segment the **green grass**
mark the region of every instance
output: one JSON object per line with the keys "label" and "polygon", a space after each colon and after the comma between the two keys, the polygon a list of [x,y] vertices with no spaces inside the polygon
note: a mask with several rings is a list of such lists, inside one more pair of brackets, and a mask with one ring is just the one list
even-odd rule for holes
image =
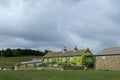
{"label": "green grass", "polygon": [[33,60],[31,59],[35,58],[40,58],[40,56],[27,56],[25,57],[4,57],[0,58],[0,67],[11,68],[12,68],[14,64],[21,62]]}
{"label": "green grass", "polygon": [[120,71],[99,71],[93,70],[79,71],[75,70],[75,71],[70,70],[68,71],[62,71],[46,70],[20,70],[18,71],[0,71],[0,80],[120,80],[120,76],[118,75],[120,75]]}

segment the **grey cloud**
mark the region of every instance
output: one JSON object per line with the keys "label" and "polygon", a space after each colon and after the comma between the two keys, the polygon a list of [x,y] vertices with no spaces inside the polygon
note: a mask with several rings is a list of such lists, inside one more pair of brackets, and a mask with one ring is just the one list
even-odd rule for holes
{"label": "grey cloud", "polygon": [[52,0],[4,0],[7,2],[3,2],[2,0],[0,0],[2,6],[0,6],[0,42],[1,48],[10,47],[32,48],[43,49],[48,48],[56,50],[56,49],[61,50],[65,45],[68,49],[72,49],[76,44],[79,48],[85,48],[89,47],[94,52],[96,52],[103,48],[113,46],[119,46],[119,36],[120,32],[119,27],[119,5],[114,5],[117,3],[110,0],[57,0],[56,1]]}

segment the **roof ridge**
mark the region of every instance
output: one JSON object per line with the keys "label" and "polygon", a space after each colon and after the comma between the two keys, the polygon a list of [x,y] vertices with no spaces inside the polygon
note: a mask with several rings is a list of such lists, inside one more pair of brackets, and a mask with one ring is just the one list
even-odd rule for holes
{"label": "roof ridge", "polygon": [[109,55],[120,54],[120,47],[109,47],[111,48],[106,48],[102,50],[95,54],[96,55]]}
{"label": "roof ridge", "polygon": [[[63,51],[54,52],[50,52],[48,53],[44,56],[42,57],[58,57],[62,56],[60,57],[65,56],[76,56],[81,55],[87,51],[89,49],[83,49],[79,50],[71,50],[65,51],[63,54]],[[75,52],[74,53],[74,51],[75,51]]]}

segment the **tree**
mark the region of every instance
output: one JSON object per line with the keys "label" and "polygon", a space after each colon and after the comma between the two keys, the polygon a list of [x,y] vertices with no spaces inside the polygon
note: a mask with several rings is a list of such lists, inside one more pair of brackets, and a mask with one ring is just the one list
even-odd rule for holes
{"label": "tree", "polygon": [[8,57],[14,57],[15,56],[13,52],[10,48],[9,48],[5,50],[3,56]]}
{"label": "tree", "polygon": [[23,49],[17,48],[19,49],[13,49],[7,48],[6,50],[2,49],[4,50],[0,50],[0,56],[8,57],[12,57],[23,56],[43,56],[49,52],[52,52],[49,50],[45,50],[44,52],[42,51],[29,49]]}
{"label": "tree", "polygon": [[44,55],[48,53],[49,52],[53,52],[49,50],[44,50]]}

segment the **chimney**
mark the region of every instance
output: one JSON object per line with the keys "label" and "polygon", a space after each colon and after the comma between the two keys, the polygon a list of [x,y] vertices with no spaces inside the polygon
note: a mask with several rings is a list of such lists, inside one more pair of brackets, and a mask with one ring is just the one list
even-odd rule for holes
{"label": "chimney", "polygon": [[66,47],[64,47],[63,52],[63,54],[66,50],[67,51]]}
{"label": "chimney", "polygon": [[91,52],[88,47],[86,50],[86,52]]}
{"label": "chimney", "polygon": [[78,49],[75,45],[74,50],[78,50]]}

